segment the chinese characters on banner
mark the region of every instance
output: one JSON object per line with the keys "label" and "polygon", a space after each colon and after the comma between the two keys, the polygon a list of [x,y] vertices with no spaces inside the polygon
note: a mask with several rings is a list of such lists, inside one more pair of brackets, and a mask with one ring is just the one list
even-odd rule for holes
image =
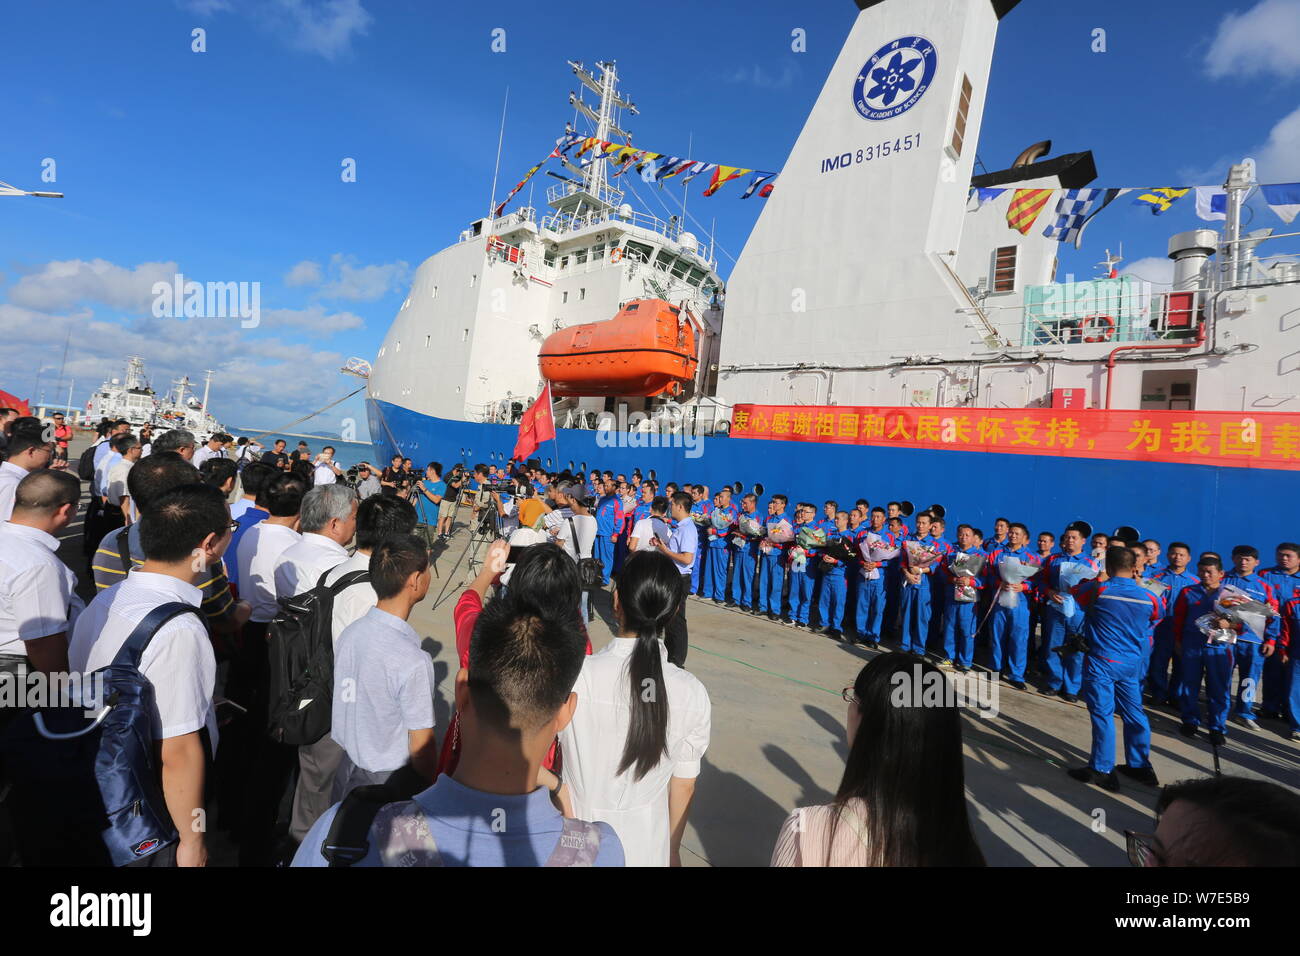
{"label": "chinese characters on banner", "polygon": [[1294,470],[1300,471],[1300,415],[1284,413],[1042,409],[736,405],[733,415],[731,437],[830,443],[1167,462]]}

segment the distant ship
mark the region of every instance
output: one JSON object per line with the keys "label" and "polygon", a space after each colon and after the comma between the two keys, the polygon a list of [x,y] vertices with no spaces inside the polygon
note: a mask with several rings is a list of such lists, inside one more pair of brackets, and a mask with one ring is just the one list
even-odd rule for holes
{"label": "distant ship", "polygon": [[173,382],[173,387],[160,399],[146,377],[143,358],[129,356],[124,380],[113,378],[103,383],[92,395],[86,405],[86,420],[93,425],[103,417],[127,420],[135,431],[145,424],[152,424],[156,435],[173,428],[182,428],[190,431],[201,440],[212,434],[225,431],[224,426],[206,410],[212,372],[207,372],[202,400],[197,397],[187,376]]}
{"label": "distant ship", "polygon": [[[860,12],[768,199],[765,206],[726,284],[716,270],[714,250],[674,216],[666,220],[633,209],[593,151],[547,192],[549,212],[525,208],[472,221],[453,244],[424,261],[376,356],[368,379],[367,410],[378,461],[395,452],[422,460],[498,461],[510,455],[521,414],[550,381],[558,435],[535,454],[548,468],[640,470],[671,480],[761,487],[812,501],[882,495],[943,503],[951,517],[991,524],[994,514],[1013,510],[1053,531],[1080,517],[1136,525],[1147,535],[1193,539],[1202,547],[1231,547],[1237,537],[1270,547],[1279,531],[1265,502],[1288,500],[1300,459],[1300,265],[1295,254],[1260,248],[1273,230],[1244,231],[1242,209],[1255,184],[1253,163],[1235,164],[1227,177],[1223,229],[1196,228],[1169,239],[1173,287],[1156,293],[1134,276],[1118,276],[1109,251],[1100,278],[1056,282],[1059,241],[1042,234],[1055,217],[1051,204],[1025,233],[1008,227],[1023,190],[1081,190],[1098,176],[1089,150],[1049,158],[1050,142],[1031,145],[1007,168],[974,175],[975,159],[998,26],[1020,0],[855,0]],[[635,113],[609,61],[593,72],[569,63],[593,103],[569,96],[596,141],[631,141],[621,117]],[[678,320],[679,333],[628,314],[635,306]]]}

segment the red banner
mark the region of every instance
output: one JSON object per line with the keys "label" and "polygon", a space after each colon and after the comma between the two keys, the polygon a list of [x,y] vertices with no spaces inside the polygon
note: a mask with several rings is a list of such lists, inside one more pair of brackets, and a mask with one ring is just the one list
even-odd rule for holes
{"label": "red banner", "polygon": [[1300,470],[1300,415],[1287,413],[1046,409],[736,405],[733,415],[731,437],[877,446],[1148,461],[1293,470]]}

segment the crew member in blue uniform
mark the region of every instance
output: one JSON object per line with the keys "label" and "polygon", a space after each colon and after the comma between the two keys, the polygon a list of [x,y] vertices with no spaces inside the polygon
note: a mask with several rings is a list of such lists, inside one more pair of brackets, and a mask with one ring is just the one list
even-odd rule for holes
{"label": "crew member in blue uniform", "polygon": [[[828,540],[831,534],[836,531],[836,515],[838,511],[838,503],[833,500],[826,500],[823,507],[823,516],[819,519],[814,519],[814,526],[821,530]],[[813,576],[813,592],[811,602],[813,606],[820,608],[822,585],[821,579],[825,569],[818,553],[816,561],[812,562],[809,569]],[[819,626],[825,629],[827,622],[819,619]]]}
{"label": "crew member in blue uniform", "polygon": [[870,511],[870,526],[859,535],[858,550],[862,556],[859,561],[857,604],[855,610],[855,629],[858,640],[870,647],[878,647],[881,639],[886,603],[886,568],[884,562],[874,562],[866,555],[864,546],[870,540],[878,540],[886,547],[893,547],[895,539],[886,526],[886,510],[878,506]]}
{"label": "crew member in blue uniform", "polygon": [[990,632],[990,653],[993,673],[1002,672],[1005,663],[1009,683],[1016,689],[1024,690],[1028,648],[1029,602],[1033,586],[1028,582],[1013,585],[1003,582],[999,572],[1001,565],[1009,559],[1019,560],[1022,564],[1038,566],[1038,558],[1028,550],[1029,531],[1023,523],[1011,523],[1007,547],[991,552],[988,571],[994,591],[1021,591],[1015,607],[1009,609],[994,599]]}
{"label": "crew member in blue uniform", "polygon": [[[789,601],[790,607],[788,617],[784,622],[797,628],[808,628],[816,575],[815,568],[819,553],[815,546],[798,544],[798,534],[803,528],[817,528],[815,505],[805,502],[796,505],[795,543],[788,554],[789,578]],[[803,550],[803,559],[798,558],[795,546]]]}
{"label": "crew member in blue uniform", "polygon": [[[1284,610],[1290,601],[1300,596],[1300,545],[1293,542],[1283,542],[1277,546],[1275,555],[1276,561],[1275,566],[1259,572],[1260,576],[1273,587],[1280,612]],[[1274,719],[1284,717],[1291,690],[1289,675],[1289,661],[1283,661],[1281,652],[1276,651],[1264,661],[1263,674],[1262,716]]]}
{"label": "crew member in blue uniform", "polygon": [[[1199,628],[1198,621],[1203,616],[1215,613],[1214,606],[1220,595],[1224,579],[1222,563],[1218,557],[1204,556],[1198,561],[1198,580],[1180,591],[1169,620],[1175,643],[1175,663],[1179,670],[1181,724],[1180,731],[1184,737],[1195,738],[1201,723],[1199,696],[1203,677],[1205,683],[1210,742],[1216,745],[1224,744],[1231,699],[1231,682],[1234,663],[1234,644],[1212,640]],[[1225,618],[1219,618],[1216,623],[1222,628],[1241,631]]]}
{"label": "crew member in blue uniform", "polygon": [[689,487],[693,503],[690,510],[690,520],[696,522],[698,545],[690,576],[690,594],[700,594],[700,579],[705,567],[708,536],[707,526],[696,521],[697,516],[708,517],[712,506],[707,496],[707,487],[701,484],[696,484]]}
{"label": "crew member in blue uniform", "polygon": [[[957,531],[957,545],[943,561],[942,589],[944,601],[943,660],[952,662],[958,672],[966,673],[973,664],[979,603],[978,595],[984,588],[986,578],[983,572],[976,576],[958,575],[952,567],[952,559],[958,554],[987,556],[980,545],[981,532],[968,524],[959,524]],[[974,601],[957,601],[957,588],[974,588],[978,598]]]}
{"label": "crew member in blue uniform", "polygon": [[755,580],[761,535],[750,535],[739,528],[740,517],[758,521],[756,494],[750,493],[743,496],[737,522],[737,529],[732,536],[735,557],[732,584],[732,601],[728,601],[728,607],[733,603],[754,614],[760,614],[756,601]]}
{"label": "crew member in blue uniform", "polygon": [[1283,606],[1282,615],[1282,629],[1278,653],[1287,670],[1287,697],[1285,701],[1285,716],[1291,728],[1291,741],[1300,741],[1300,593]]}
{"label": "crew member in blue uniform", "polygon": [[[1173,541],[1167,549],[1168,564],[1150,578],[1166,586],[1166,590],[1162,596],[1165,607],[1165,615],[1155,629],[1151,657],[1147,675],[1147,688],[1152,700],[1175,706],[1180,706],[1181,669],[1177,661],[1173,660],[1172,675],[1170,668],[1177,637],[1173,622],[1174,607],[1182,590],[1196,583],[1199,577],[1190,570],[1191,553],[1190,546],[1183,542]],[[1149,540],[1146,544],[1149,560],[1153,542]]]}
{"label": "crew member in blue uniform", "polygon": [[[739,510],[731,501],[731,487],[725,486],[714,496],[714,504],[707,530],[707,547],[709,552],[706,562],[705,575],[702,579],[702,596],[713,600],[715,604],[723,605],[727,598],[728,574],[732,552],[731,537],[738,519]],[[727,529],[719,529],[713,519],[721,512],[730,519]]]}
{"label": "crew member in blue uniform", "polygon": [[1150,727],[1142,705],[1140,683],[1143,677],[1149,631],[1162,617],[1161,601],[1134,580],[1136,560],[1127,548],[1111,548],[1105,553],[1107,581],[1083,581],[1075,590],[1076,598],[1085,610],[1084,636],[1087,646],[1082,692],[1089,710],[1092,727],[1091,758],[1087,766],[1067,770],[1070,776],[1085,783],[1095,783],[1112,792],[1120,790],[1116,773],[1114,720],[1117,709],[1122,721],[1126,764],[1118,768],[1123,774],[1152,787],[1159,784],[1150,760]]}
{"label": "crew member in blue uniform", "polygon": [[595,514],[597,525],[597,531],[595,540],[594,557],[602,563],[602,586],[607,583],[613,572],[614,566],[615,545],[624,523],[624,517],[621,499],[615,493],[615,486],[612,478],[600,481],[601,494],[597,501]]}
{"label": "crew member in blue uniform", "polygon": [[[1162,548],[1159,541],[1155,539],[1147,539],[1141,543],[1147,556],[1144,570],[1147,577],[1154,577],[1167,568],[1167,564],[1162,561]],[[1172,542],[1169,549],[1173,548],[1174,544]]]}
{"label": "crew member in blue uniform", "polygon": [[929,632],[929,624],[932,613],[930,581],[933,565],[925,567],[913,567],[908,553],[907,542],[915,542],[928,549],[933,547],[934,542],[930,535],[931,514],[927,511],[916,514],[916,533],[905,540],[901,556],[902,582],[899,603],[900,609],[902,638],[901,651],[920,655],[925,655]]}
{"label": "crew member in blue uniform", "polygon": [[[836,638],[842,637],[842,622],[844,618],[847,589],[846,576],[847,564],[824,553],[820,558],[822,583],[819,604],[819,618],[826,635]],[[852,538],[848,530],[849,514],[840,510],[835,516],[835,528],[827,534],[827,543],[840,540],[852,548]]]}
{"label": "crew member in blue uniform", "polygon": [[[1267,623],[1262,641],[1248,631],[1239,636],[1234,652],[1238,676],[1238,687],[1232,715],[1252,730],[1260,730],[1253,704],[1261,695],[1264,660],[1273,654],[1277,639],[1280,635],[1280,618],[1275,617]],[[1278,604],[1273,586],[1256,572],[1259,563],[1258,550],[1251,545],[1237,545],[1232,552],[1234,571],[1225,576],[1224,584],[1238,588],[1255,600],[1267,604],[1276,611]]]}
{"label": "crew member in blue uniform", "polygon": [[[934,648],[942,644],[946,612],[946,589],[941,583],[943,560],[954,551],[952,543],[945,537],[946,525],[945,520],[935,509],[942,510],[942,506],[934,505],[930,510],[931,516],[930,533],[931,541],[929,546],[943,556],[932,568],[932,579],[930,591],[931,605],[931,614],[927,639],[927,647]],[[944,662],[951,663],[951,654],[944,654],[940,661],[941,666]]]}
{"label": "crew member in blue uniform", "polygon": [[[779,620],[782,615],[785,566],[784,557],[790,542],[774,542],[766,539],[760,546],[760,572],[758,599],[760,612],[766,613],[770,620]],[[776,494],[769,500],[767,516],[764,521],[765,537],[770,536],[774,528],[782,521],[792,524],[787,513],[788,497],[782,494]]]}
{"label": "crew member in blue uniform", "polygon": [[[1080,633],[1083,625],[1083,613],[1077,602],[1067,596],[1068,589],[1059,578],[1064,564],[1082,564],[1093,570],[1099,570],[1096,560],[1084,552],[1084,536],[1077,527],[1071,526],[1061,536],[1062,551],[1049,557],[1049,561],[1032,581],[1040,581],[1039,590],[1043,639],[1039,665],[1045,677],[1043,693],[1060,695],[1066,702],[1075,703],[1081,687],[1084,659],[1078,651],[1070,650],[1067,641],[1070,635]],[[1065,609],[1072,604],[1068,618]]]}
{"label": "crew member in blue uniform", "polygon": [[[856,563],[852,566],[846,569],[846,597],[844,623],[846,632],[853,631],[849,623],[856,619],[858,587],[861,578],[857,571],[860,564]],[[869,508],[864,511],[856,507],[848,511],[848,528],[842,537],[845,542],[855,553],[856,557],[859,553],[858,548],[859,540],[866,529],[869,515]]]}

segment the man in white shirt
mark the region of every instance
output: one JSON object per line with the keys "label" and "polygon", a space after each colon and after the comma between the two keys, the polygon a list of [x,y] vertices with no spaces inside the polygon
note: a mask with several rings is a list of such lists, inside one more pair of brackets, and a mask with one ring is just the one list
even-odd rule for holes
{"label": "man in white shirt", "polygon": [[298,531],[301,505],[308,489],[300,478],[281,472],[259,494],[258,505],[270,515],[244,532],[237,546],[235,558],[241,597],[249,602],[251,609],[249,624],[257,626],[245,629],[245,646],[251,645],[250,632],[257,631],[256,636],[264,642],[266,627],[278,611],[274,569],[285,552],[302,539]]}
{"label": "man in white shirt", "polygon": [[224,442],[230,439],[222,433],[214,433],[203,446],[197,449],[193,456],[192,463],[197,468],[201,468],[203,462],[213,458],[227,458],[224,447]]}
{"label": "man in white shirt", "polygon": [[653,541],[656,536],[655,527],[657,518],[660,527],[667,526],[668,499],[663,496],[656,496],[651,500],[650,509],[650,514],[640,519],[634,525],[629,540],[628,546],[630,551],[642,551],[655,550]]}
{"label": "man in white shirt", "polygon": [[0,463],[0,520],[7,520],[13,510],[16,490],[21,481],[31,472],[48,467],[53,453],[53,442],[46,438],[44,425],[35,417],[21,417],[14,420],[10,438],[8,459]]}
{"label": "man in white shirt", "polygon": [[[328,732],[317,742],[299,747],[299,778],[294,797],[290,836],[301,843],[314,823],[332,804],[332,784],[344,751]],[[411,535],[418,520],[415,509],[409,502],[395,497],[377,495],[360,502],[356,512],[356,553],[326,573],[325,584],[332,587],[346,576],[358,571],[368,572],[373,550],[384,540],[395,535]],[[377,605],[379,596],[367,578],[347,586],[335,595],[332,613],[332,639],[336,648],[343,631]]]}
{"label": "man in white shirt", "polygon": [[344,473],[333,460],[335,449],[331,446],[326,446],[315,460],[313,474],[313,482],[315,486],[334,484]]}
{"label": "man in white shirt", "polygon": [[124,523],[129,524],[139,516],[132,505],[127,484],[127,477],[132,467],[141,457],[143,449],[137,438],[128,433],[113,439],[114,449],[121,457],[108,472],[105,494],[106,510],[120,512]]}
{"label": "man in white shirt", "polygon": [[413,535],[390,536],[378,544],[370,560],[371,581],[379,602],[360,619],[350,624],[339,638],[335,658],[331,737],[346,751],[334,777],[333,797],[338,802],[354,787],[383,782],[409,760],[417,774],[431,780],[436,772],[437,750],[434,731],[432,659],[421,649],[419,634],[406,622],[412,608],[426,596],[431,578],[427,547]]}
{"label": "man in white shirt", "polygon": [[315,588],[323,574],[349,558],[346,546],[355,535],[358,503],[351,489],[338,484],[313,487],[303,498],[300,516],[301,540],[281,555],[274,571],[276,598],[288,598]]}
{"label": "man in white shirt", "polygon": [[0,671],[19,674],[25,669],[48,673],[66,672],[68,659],[68,633],[83,605],[75,591],[76,577],[58,557],[58,533],[76,517],[80,493],[80,481],[68,472],[43,470],[28,474],[17,487],[12,516],[0,526]]}
{"label": "man in white shirt", "polygon": [[232,535],[227,502],[214,487],[196,483],[176,487],[153,500],[141,520],[140,538],[145,557],[144,565],[96,597],[77,620],[69,650],[71,668],[87,675],[110,664],[131,632],[150,611],[167,602],[181,602],[195,606],[196,613],[177,616],[158,630],[142,655],[140,669],[154,690],[154,733],[161,745],[161,781],[163,794],[180,842],[147,858],[153,865],[206,866],[205,828],[194,824],[205,815],[206,746],[215,750],[217,731],[213,701],[217,664],[200,608],[203,593],[194,585],[208,575],[208,566],[219,563]]}
{"label": "man in white shirt", "polygon": [[698,531],[690,516],[692,501],[691,496],[684,492],[677,492],[671,496],[671,516],[677,523],[677,527],[671,530],[667,541],[662,540],[657,535],[651,539],[654,548],[667,556],[677,564],[679,572],[683,575],[683,600],[665,629],[664,643],[668,650],[670,662],[683,668],[688,648],[688,631],[685,613],[685,595],[689,588],[689,577],[698,547]]}
{"label": "man in white shirt", "polygon": [[171,429],[164,433],[152,442],[150,454],[159,453],[166,451],[174,451],[196,468],[200,465],[196,458],[196,439],[192,432],[184,429]]}

